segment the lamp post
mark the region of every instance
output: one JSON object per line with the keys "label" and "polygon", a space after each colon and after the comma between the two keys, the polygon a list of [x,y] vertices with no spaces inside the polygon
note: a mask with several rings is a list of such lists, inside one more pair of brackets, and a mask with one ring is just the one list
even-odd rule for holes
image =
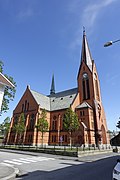
{"label": "lamp post", "polygon": [[120,39],[113,41],[109,41],[104,44],[104,47],[107,47],[112,45],[112,44],[120,41]]}

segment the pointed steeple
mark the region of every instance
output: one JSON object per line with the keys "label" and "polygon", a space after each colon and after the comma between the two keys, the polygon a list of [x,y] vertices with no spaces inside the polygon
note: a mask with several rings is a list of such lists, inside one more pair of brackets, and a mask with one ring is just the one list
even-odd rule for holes
{"label": "pointed steeple", "polygon": [[50,95],[55,94],[55,84],[54,79],[54,75],[53,73],[51,86],[50,93]]}
{"label": "pointed steeple", "polygon": [[83,38],[82,47],[81,58],[81,62],[83,62],[84,61],[87,66],[88,66],[91,71],[92,71],[92,58],[88,44],[85,31],[85,28],[83,28]]}

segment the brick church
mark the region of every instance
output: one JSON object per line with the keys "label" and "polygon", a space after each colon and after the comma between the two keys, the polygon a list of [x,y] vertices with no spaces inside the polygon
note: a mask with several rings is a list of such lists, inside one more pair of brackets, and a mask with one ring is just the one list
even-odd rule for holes
{"label": "brick church", "polygon": [[25,145],[39,145],[42,143],[41,132],[39,132],[38,137],[35,126],[37,123],[37,121],[40,116],[42,109],[45,109],[47,112],[47,119],[49,126],[49,131],[44,134],[44,144],[51,145],[59,145],[62,140],[62,145],[66,145],[70,144],[70,140],[68,132],[64,131],[63,126],[63,117],[67,109],[71,107],[73,111],[77,113],[79,120],[80,126],[78,131],[74,132],[72,140],[74,145],[82,145],[105,144],[109,144],[109,139],[107,131],[108,131],[107,127],[105,114],[101,99],[100,84],[96,67],[95,63],[91,55],[85,31],[83,31],[83,36],[81,56],[81,61],[78,73],[77,80],[77,87],[56,93],[55,90],[54,76],[52,77],[52,81],[51,86],[50,95],[44,95],[32,90],[28,85],[24,93],[13,112],[13,116],[11,120],[10,130],[7,137],[6,142],[8,144],[17,144],[18,142],[16,135],[13,129],[13,125],[19,121],[19,116],[24,112],[25,120],[25,131],[22,137],[22,143]]}

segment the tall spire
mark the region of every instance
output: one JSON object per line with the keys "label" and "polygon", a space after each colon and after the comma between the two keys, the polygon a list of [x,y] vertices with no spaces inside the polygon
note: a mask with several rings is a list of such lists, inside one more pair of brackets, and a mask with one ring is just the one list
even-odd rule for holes
{"label": "tall spire", "polygon": [[81,62],[83,62],[84,61],[87,66],[88,66],[91,71],[92,71],[92,59],[90,51],[87,40],[85,31],[85,27],[83,27],[83,38],[82,47],[81,58]]}
{"label": "tall spire", "polygon": [[55,86],[54,79],[54,75],[53,73],[51,86],[50,93],[50,95],[55,94]]}

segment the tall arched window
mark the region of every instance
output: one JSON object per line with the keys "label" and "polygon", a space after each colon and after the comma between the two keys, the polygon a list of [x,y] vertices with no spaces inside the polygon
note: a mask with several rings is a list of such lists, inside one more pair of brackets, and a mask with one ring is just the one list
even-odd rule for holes
{"label": "tall arched window", "polygon": [[52,122],[52,130],[57,130],[57,118],[54,114]]}
{"label": "tall arched window", "polygon": [[96,73],[94,77],[95,81],[95,86],[97,99],[100,100],[99,92],[98,83],[97,76]]}
{"label": "tall arched window", "polygon": [[85,73],[84,72],[82,81],[83,95],[83,99],[90,99],[90,93],[89,80],[88,75],[89,74]]}
{"label": "tall arched window", "polygon": [[34,129],[35,119],[35,115],[33,113],[30,117],[30,120],[29,129],[32,130]]}

